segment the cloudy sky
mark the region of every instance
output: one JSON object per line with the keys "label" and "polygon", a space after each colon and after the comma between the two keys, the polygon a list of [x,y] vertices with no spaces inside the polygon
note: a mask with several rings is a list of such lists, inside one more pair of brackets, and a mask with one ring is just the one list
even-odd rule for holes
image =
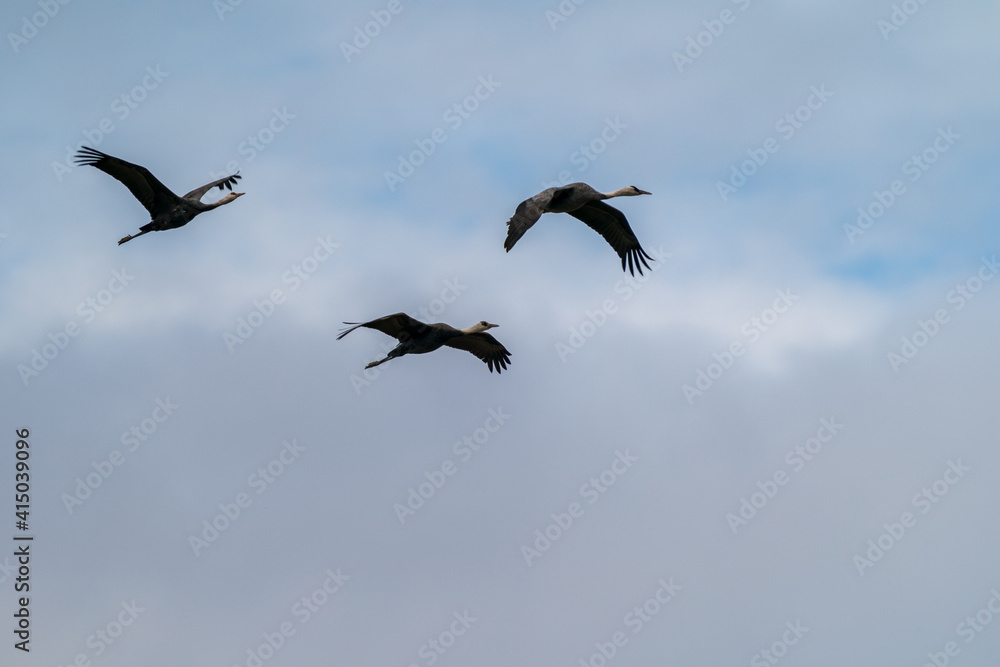
{"label": "cloudy sky", "polygon": [[[0,128],[0,396],[2,411],[0,596],[4,665],[134,667],[577,665],[994,665],[1000,648],[1000,596],[996,310],[999,305],[997,8],[986,2],[522,1],[504,3],[195,1],[148,3],[15,0],[0,8],[5,121]],[[616,200],[655,261],[642,278],[630,279],[604,240],[568,215],[547,215],[505,254],[505,223],[519,202],[550,185],[577,181],[608,191],[633,184],[654,195]],[[83,144],[145,166],[179,194],[239,169],[244,197],[183,227],[115,245],[149,219],[141,205],[109,175],[66,161]],[[502,376],[456,349],[403,358],[364,373],[393,341],[365,328],[337,342],[342,325],[398,312],[463,327],[487,318],[513,359]],[[17,431],[27,432],[30,506],[24,531],[16,526]],[[21,597],[28,596],[29,654],[16,649]],[[18,592],[16,549],[28,543],[28,592]]]}

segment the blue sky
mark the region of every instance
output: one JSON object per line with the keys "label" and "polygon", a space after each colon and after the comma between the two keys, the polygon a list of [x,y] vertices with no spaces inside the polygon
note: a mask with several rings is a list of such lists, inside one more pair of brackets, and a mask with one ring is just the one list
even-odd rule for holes
{"label": "blue sky", "polygon": [[[31,653],[14,649],[12,556],[0,556],[0,596],[7,621],[4,665],[177,665],[620,665],[681,664],[922,665],[943,654],[960,665],[992,665],[1000,647],[996,520],[996,282],[997,8],[984,3],[520,2],[503,4],[220,2],[64,4],[17,0],[0,9],[7,104],[1,134],[0,294],[5,536],[12,542],[15,429],[31,430]],[[567,215],[547,215],[505,254],[505,225],[518,203],[563,176],[607,192],[631,184],[654,194],[616,201],[647,251],[665,258],[640,280],[629,278],[604,240]],[[238,168],[246,196],[181,228],[115,244],[147,221],[147,213],[121,184],[96,169],[65,164],[81,143],[144,166],[180,194]],[[486,318],[513,357],[500,377],[468,353],[447,349],[363,370],[391,340],[369,329],[335,340],[342,325],[401,311],[462,327]],[[885,210],[859,233],[849,227],[876,202]],[[252,319],[252,335],[231,340]]]}

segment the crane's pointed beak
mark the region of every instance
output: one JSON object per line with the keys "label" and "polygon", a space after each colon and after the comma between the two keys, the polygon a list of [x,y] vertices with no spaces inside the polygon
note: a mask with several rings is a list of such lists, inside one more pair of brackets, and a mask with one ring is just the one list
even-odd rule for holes
{"label": "crane's pointed beak", "polygon": [[651,195],[652,193],[645,191],[641,190],[637,188],[639,194],[646,195]]}

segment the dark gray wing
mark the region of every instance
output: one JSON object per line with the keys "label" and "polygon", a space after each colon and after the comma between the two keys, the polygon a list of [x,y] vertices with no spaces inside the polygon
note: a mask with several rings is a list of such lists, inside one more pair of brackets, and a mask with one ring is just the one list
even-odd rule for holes
{"label": "dark gray wing", "polygon": [[422,335],[429,330],[429,326],[403,313],[398,313],[386,316],[364,323],[353,323],[345,322],[349,327],[343,330],[337,338],[338,340],[360,327],[364,327],[374,329],[391,336],[402,342]]}
{"label": "dark gray wing", "polygon": [[129,190],[153,217],[177,204],[181,200],[145,168],[106,154],[88,147],[82,147],[75,156],[76,164],[93,166],[108,174],[125,185]]}
{"label": "dark gray wing", "polygon": [[611,245],[621,258],[624,271],[627,259],[629,273],[633,275],[636,268],[642,276],[642,266],[650,268],[645,259],[654,259],[642,249],[640,244],[623,213],[617,209],[600,200],[589,202],[583,206],[568,213],[596,231]]}
{"label": "dark gray wing", "polygon": [[510,362],[510,352],[490,334],[483,332],[457,336],[446,341],[445,345],[472,353],[487,364],[491,373],[495,370],[499,374]]}
{"label": "dark gray wing", "polygon": [[541,215],[545,212],[553,197],[561,188],[549,188],[519,204],[513,217],[507,222],[508,232],[504,245],[506,251],[509,251],[531,226],[537,222]]}
{"label": "dark gray wing", "polygon": [[212,182],[185,194],[183,198],[188,199],[194,199],[200,201],[203,196],[216,186],[221,190],[225,188],[231,191],[241,177],[237,171],[237,173]]}

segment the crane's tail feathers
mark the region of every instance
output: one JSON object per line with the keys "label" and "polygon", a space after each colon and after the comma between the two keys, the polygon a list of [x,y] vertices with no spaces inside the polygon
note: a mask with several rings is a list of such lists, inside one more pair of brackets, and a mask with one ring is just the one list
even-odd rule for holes
{"label": "crane's tail feathers", "polygon": [[338,341],[351,332],[360,327],[363,326],[363,323],[357,323],[343,322],[343,324],[349,325],[343,329],[337,337]]}

